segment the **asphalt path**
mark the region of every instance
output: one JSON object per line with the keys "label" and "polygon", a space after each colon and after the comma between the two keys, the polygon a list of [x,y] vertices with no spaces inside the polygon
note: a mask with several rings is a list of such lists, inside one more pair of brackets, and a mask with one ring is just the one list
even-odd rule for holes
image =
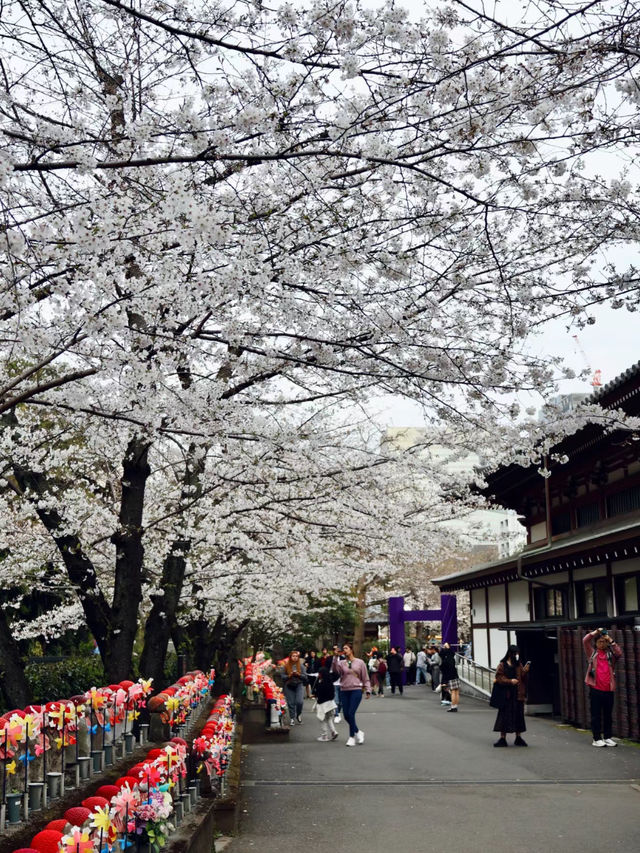
{"label": "asphalt path", "polygon": [[429,687],[406,687],[404,696],[363,699],[357,717],[366,739],[363,745],[346,749],[346,723],[339,724],[340,739],[329,743],[316,742],[320,725],[307,700],[303,725],[293,727],[288,737],[278,737],[244,747],[240,833],[226,849],[227,853],[280,853],[291,848],[327,849],[334,853],[419,853],[433,849],[503,853],[599,853],[612,850],[637,850],[640,846],[640,745],[622,741],[616,748],[592,748],[590,734],[545,718],[527,718],[527,748],[510,747],[502,749],[493,748],[495,712],[483,702],[462,696],[459,713],[447,713]]}

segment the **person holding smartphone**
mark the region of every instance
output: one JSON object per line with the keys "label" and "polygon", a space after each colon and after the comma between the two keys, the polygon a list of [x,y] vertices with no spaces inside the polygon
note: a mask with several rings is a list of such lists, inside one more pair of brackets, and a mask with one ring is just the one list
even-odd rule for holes
{"label": "person holding smartphone", "polygon": [[615,664],[622,654],[622,650],[611,638],[606,629],[599,628],[583,636],[583,646],[588,662],[587,673],[584,681],[589,687],[592,732],[593,736],[592,747],[616,747],[617,743],[612,738],[612,714],[616,684],[615,673]]}
{"label": "person holding smartphone", "polygon": [[521,736],[526,729],[524,710],[530,662],[523,666],[520,660],[519,648],[511,644],[497,668],[495,682],[503,688],[503,702],[498,711],[493,730],[500,733],[500,738],[494,743],[494,747],[507,747],[506,737],[507,733],[515,733],[514,745],[521,747],[529,746]]}

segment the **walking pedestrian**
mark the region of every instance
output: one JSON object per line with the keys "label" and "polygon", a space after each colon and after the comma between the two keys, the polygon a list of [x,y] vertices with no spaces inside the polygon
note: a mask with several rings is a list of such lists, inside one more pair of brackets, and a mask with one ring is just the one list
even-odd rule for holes
{"label": "walking pedestrian", "polygon": [[615,672],[615,664],[622,654],[621,647],[610,638],[607,630],[599,628],[583,636],[583,646],[588,662],[587,673],[584,682],[589,686],[592,734],[593,736],[592,747],[614,747],[618,744],[612,738],[612,715],[616,685]]}
{"label": "walking pedestrian", "polygon": [[427,684],[428,681],[427,676],[427,657],[425,649],[421,648],[418,652],[416,658],[416,684]]}
{"label": "walking pedestrian", "polygon": [[379,659],[377,651],[372,653],[369,659],[368,664],[369,675],[373,694],[375,693],[378,683],[378,675]]}
{"label": "walking pedestrian", "polygon": [[494,681],[503,688],[501,706],[498,711],[493,731],[500,732],[500,738],[494,743],[494,747],[507,747],[506,733],[515,733],[514,746],[526,747],[528,745],[521,735],[526,729],[524,714],[524,708],[530,662],[523,666],[520,660],[518,647],[510,644],[505,655],[498,665]]}
{"label": "walking pedestrian", "polygon": [[307,672],[308,680],[306,687],[306,694],[307,698],[311,698],[311,697],[320,666],[320,661],[315,649],[311,649],[307,654],[304,661]]}
{"label": "walking pedestrian", "polygon": [[407,685],[415,684],[416,678],[416,654],[410,649],[406,649],[403,656],[404,670],[406,674],[406,681]]}
{"label": "walking pedestrian", "polygon": [[437,647],[433,645],[430,660],[431,686],[433,692],[440,684],[441,658]]}
{"label": "walking pedestrian", "polygon": [[457,712],[459,703],[459,682],[457,670],[455,662],[455,653],[450,647],[449,643],[445,643],[442,648],[440,655],[441,659],[441,681],[443,693],[446,689],[451,696],[451,700],[442,700],[448,703],[450,702],[450,707],[446,708],[448,712]]}
{"label": "walking pedestrian", "polygon": [[341,718],[340,714],[342,709],[340,690],[339,682],[339,678],[335,675],[335,671],[333,665],[335,660],[337,660],[341,658],[339,645],[334,645],[332,651],[332,655],[328,657],[327,661],[325,665],[334,676],[334,698],[336,705],[334,721],[337,724],[341,722]]}
{"label": "walking pedestrian", "polygon": [[387,665],[383,657],[380,655],[378,660],[377,677],[377,695],[384,699],[384,689],[387,672]]}
{"label": "walking pedestrian", "polygon": [[398,652],[396,647],[391,647],[387,660],[387,665],[390,681],[391,693],[395,694],[397,687],[401,696],[403,693],[402,675],[404,665],[402,655]]}
{"label": "walking pedestrian", "polygon": [[345,720],[349,726],[349,737],[345,744],[349,747],[362,744],[364,740],[364,732],[358,729],[355,716],[364,692],[369,700],[371,693],[371,688],[366,665],[362,660],[354,656],[351,644],[343,643],[343,651],[344,659],[334,658],[333,667],[334,672],[339,676],[341,701]]}
{"label": "walking pedestrian", "polygon": [[296,723],[302,725],[302,715],[304,700],[304,686],[307,681],[306,669],[300,658],[300,652],[293,650],[283,664],[282,671],[284,682],[284,693],[288,708],[291,727]]}
{"label": "walking pedestrian", "polygon": [[314,694],[317,702],[316,713],[321,722],[321,734],[316,740],[323,742],[333,741],[339,736],[334,724],[335,706],[333,679],[329,671],[326,667],[320,667],[317,679],[313,687]]}

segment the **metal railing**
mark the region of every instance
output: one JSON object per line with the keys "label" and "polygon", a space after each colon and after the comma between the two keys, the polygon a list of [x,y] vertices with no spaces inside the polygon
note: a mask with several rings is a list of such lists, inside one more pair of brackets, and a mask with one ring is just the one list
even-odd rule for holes
{"label": "metal railing", "polygon": [[470,659],[456,653],[456,665],[459,678],[488,696],[490,696],[495,676],[495,670],[481,665]]}

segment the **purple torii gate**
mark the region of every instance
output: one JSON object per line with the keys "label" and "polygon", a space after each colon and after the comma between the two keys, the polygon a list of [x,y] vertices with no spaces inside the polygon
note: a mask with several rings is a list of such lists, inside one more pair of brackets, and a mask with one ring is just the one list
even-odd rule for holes
{"label": "purple torii gate", "polygon": [[452,595],[441,594],[441,608],[437,610],[420,610],[408,611],[404,609],[404,597],[390,597],[388,601],[389,608],[390,646],[405,650],[405,633],[404,624],[408,621],[427,621],[436,620],[442,622],[442,643],[448,642],[452,646],[457,645],[457,618],[456,597]]}

